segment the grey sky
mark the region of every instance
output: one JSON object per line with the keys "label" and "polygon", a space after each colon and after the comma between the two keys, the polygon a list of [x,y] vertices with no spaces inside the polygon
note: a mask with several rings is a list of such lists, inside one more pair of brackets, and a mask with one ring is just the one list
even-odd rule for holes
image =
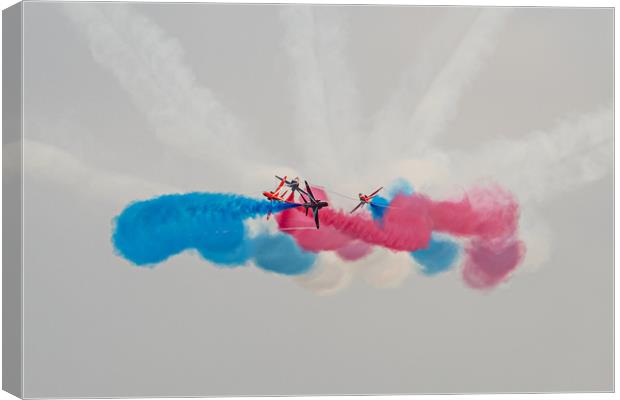
{"label": "grey sky", "polygon": [[[230,395],[612,390],[612,193],[613,15],[611,9],[509,9],[168,4],[66,4],[33,2],[25,4],[25,374],[26,396]],[[250,266],[230,271],[212,266],[194,254],[181,254],[151,270],[136,268],[114,254],[110,242],[111,220],[129,201],[172,191],[233,191],[254,196],[271,184],[274,173],[297,173],[348,194],[372,188],[400,176],[410,179],[416,188],[436,196],[459,194],[459,187],[493,179],[514,192],[522,204],[522,233],[529,251],[525,262],[508,282],[487,294],[464,287],[458,269],[431,279],[420,274],[409,257],[380,251],[361,263],[345,264],[322,254],[315,273],[299,280],[268,274]],[[349,206],[345,199],[333,199],[336,205]]]}

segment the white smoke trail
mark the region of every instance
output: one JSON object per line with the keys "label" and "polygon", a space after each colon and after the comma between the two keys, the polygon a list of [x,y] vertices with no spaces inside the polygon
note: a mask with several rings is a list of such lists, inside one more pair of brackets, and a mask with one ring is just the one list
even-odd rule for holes
{"label": "white smoke trail", "polygon": [[610,108],[605,108],[560,121],[553,129],[546,131],[534,131],[513,139],[501,138],[486,142],[469,151],[443,151],[432,147],[422,156],[409,159],[397,159],[386,165],[381,174],[387,176],[400,176],[410,181],[416,189],[437,197],[458,193],[462,187],[490,181],[498,182],[517,195],[523,205],[542,203],[577,187],[602,178],[609,173],[612,161],[613,113]]}
{"label": "white smoke trail", "polygon": [[[174,187],[151,182],[143,179],[119,173],[105,171],[88,165],[77,157],[55,146],[32,140],[23,140],[24,174],[36,180],[41,180],[62,186],[66,190],[71,190],[78,194],[104,201],[117,206],[123,206],[132,201],[147,198],[165,193],[173,193],[180,192]],[[18,144],[10,144],[3,147],[3,156],[14,157],[19,150]],[[13,169],[14,174],[19,172],[19,166]]]}
{"label": "white smoke trail", "polygon": [[477,153],[463,156],[460,166],[469,165],[469,172],[465,181],[475,182],[473,171],[484,171],[515,193],[519,198],[521,205],[521,235],[527,247],[526,257],[520,270],[535,270],[545,263],[551,254],[552,232],[538,211],[539,206],[584,185],[604,178],[611,170],[613,154],[612,144],[613,134],[613,112],[608,107],[600,110],[560,122],[555,128],[548,132],[540,131],[533,132],[521,139],[490,142]]}
{"label": "white smoke trail", "polygon": [[348,262],[344,262],[334,254],[330,252],[321,253],[318,257],[316,264],[310,272],[301,276],[293,278],[301,287],[320,295],[333,295],[349,287],[354,280],[360,278],[371,286],[382,289],[399,287],[418,266],[407,253],[396,253],[385,249],[375,248],[371,254],[359,260]]}
{"label": "white smoke trail", "polygon": [[522,203],[547,201],[556,196],[603,177],[609,173],[612,164],[613,112],[608,107],[559,122],[551,131],[534,131],[518,139],[500,139],[484,144],[478,151],[469,153],[454,153],[450,158],[452,162],[452,180],[461,184],[472,183],[483,177],[494,179],[515,193]]}
{"label": "white smoke trail", "polygon": [[[448,122],[457,114],[457,106],[466,88],[471,84],[494,49],[497,39],[497,35],[510,12],[509,8],[486,8],[481,11],[462,39],[460,43],[446,63],[437,74],[423,96],[415,107],[415,111],[403,125],[396,128],[401,131],[405,130],[407,134],[395,136],[396,143],[390,142],[390,151],[397,149],[410,152],[414,149],[419,152],[427,150],[433,137],[443,131]],[[401,90],[396,92],[394,99],[388,103],[388,109],[380,113],[376,129],[373,135],[373,143],[380,147],[385,142],[384,137],[392,137],[390,130],[395,128],[388,117],[398,114],[393,110],[402,107],[403,91],[409,91],[411,87],[406,80]],[[405,77],[410,81],[416,81],[410,77]]]}
{"label": "white smoke trail", "polygon": [[[356,152],[349,150],[354,146],[359,123],[359,113],[357,103],[357,89],[345,61],[344,50],[346,39],[343,31],[344,21],[339,11],[335,9],[322,10],[314,7],[296,5],[283,8],[280,15],[285,31],[284,46],[293,70],[293,79],[291,83],[294,91],[297,143],[299,153],[304,155],[305,167],[315,174],[327,169],[342,167],[339,163],[340,157],[345,151],[350,157],[355,157]],[[347,157],[350,162],[355,161]]]}
{"label": "white smoke trail", "polygon": [[187,155],[218,164],[224,163],[229,168],[235,168],[234,163],[227,162],[227,157],[236,156],[251,157],[252,137],[232,114],[221,105],[211,91],[198,85],[194,73],[185,65],[182,49],[178,42],[166,35],[161,28],[147,18],[138,14],[129,7],[121,4],[67,3],[65,9],[68,16],[86,36],[93,56],[98,63],[112,72],[122,86],[129,94],[136,107],[145,114],[148,122],[159,140],[178,149]]}
{"label": "white smoke trail", "polygon": [[438,73],[449,60],[465,34],[472,24],[478,14],[478,10],[465,8],[456,10],[447,7],[441,14],[441,18],[415,47],[411,62],[406,67],[396,86],[391,90],[391,94],[383,106],[372,118],[371,138],[376,157],[388,157],[392,154],[384,154],[382,153],[391,149],[383,146],[385,138],[410,134],[408,124],[417,105],[429,89]]}
{"label": "white smoke trail", "polygon": [[372,286],[379,288],[394,288],[400,286],[417,266],[413,259],[406,253],[401,252],[397,253],[384,249],[377,248],[368,256],[358,261],[354,266],[366,282]]}
{"label": "white smoke trail", "polygon": [[317,256],[316,263],[310,271],[303,275],[293,278],[300,286],[317,294],[322,295],[328,295],[336,293],[348,287],[353,279],[354,271],[351,264],[342,262],[335,254],[329,253],[322,253]]}
{"label": "white smoke trail", "polygon": [[521,266],[515,270],[515,273],[530,272],[537,270],[547,263],[551,255],[551,251],[553,244],[553,237],[552,230],[537,211],[531,206],[526,205],[521,207],[521,211],[519,233],[519,238],[526,244],[526,252]]}

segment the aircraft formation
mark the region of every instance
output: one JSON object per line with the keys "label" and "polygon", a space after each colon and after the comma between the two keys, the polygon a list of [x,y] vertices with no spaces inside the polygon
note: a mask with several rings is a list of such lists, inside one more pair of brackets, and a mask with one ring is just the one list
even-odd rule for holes
{"label": "aircraft formation", "polygon": [[[287,176],[281,177],[276,175],[275,178],[279,180],[279,184],[274,191],[264,191],[263,194],[269,201],[284,202],[292,204],[305,208],[305,214],[308,215],[309,210],[312,210],[316,227],[318,230],[320,226],[319,210],[329,206],[328,202],[316,198],[308,182],[304,179],[305,190],[300,187],[300,178],[297,177],[289,181]],[[380,187],[369,195],[358,193],[359,203],[350,213],[353,213],[367,204],[371,204],[372,200],[384,187]],[[298,192],[303,202],[301,203],[295,201],[295,192]],[[287,188],[283,193],[279,193],[285,186]],[[287,197],[290,189],[292,195]]]}

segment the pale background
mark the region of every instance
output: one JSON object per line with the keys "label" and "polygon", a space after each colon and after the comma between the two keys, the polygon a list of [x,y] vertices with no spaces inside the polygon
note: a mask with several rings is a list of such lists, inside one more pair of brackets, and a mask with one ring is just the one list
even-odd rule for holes
{"label": "pale background", "polygon": [[[610,9],[498,9],[397,7],[302,7],[223,5],[72,4],[26,3],[25,8],[25,384],[25,396],[120,396],[552,391],[607,391],[612,389],[612,189],[613,15]],[[356,193],[403,175],[420,190],[440,197],[476,181],[493,179],[511,189],[523,205],[522,225],[529,256],[508,283],[490,292],[477,292],[463,285],[458,270],[433,278],[422,276],[409,258],[383,252],[358,265],[339,263],[322,254],[316,276],[297,280],[265,273],[249,265],[243,270],[222,270],[186,253],[150,270],[134,267],[114,254],[110,242],[111,220],[130,200],[173,191],[226,190],[255,195],[273,184],[272,173],[298,173],[345,193]]]}

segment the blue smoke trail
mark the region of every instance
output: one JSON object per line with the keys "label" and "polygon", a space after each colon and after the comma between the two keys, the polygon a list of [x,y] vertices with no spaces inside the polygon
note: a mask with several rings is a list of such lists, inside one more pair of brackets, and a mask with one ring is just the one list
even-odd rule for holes
{"label": "blue smoke trail", "polygon": [[275,235],[261,234],[254,238],[251,243],[254,263],[259,267],[266,270],[282,274],[291,275],[295,275],[302,274],[309,271],[316,261],[316,254],[302,250],[291,236],[279,233]]}
{"label": "blue smoke trail", "polygon": [[414,189],[408,181],[403,178],[398,178],[393,182],[387,190],[387,196],[390,201],[399,194],[410,195],[414,194]]}
{"label": "blue smoke trail", "polygon": [[369,209],[370,209],[373,220],[381,221],[384,215],[388,208],[387,207],[389,204],[389,199],[379,196],[375,196],[372,200],[369,205],[370,205]]}
{"label": "blue smoke trail", "polygon": [[[189,193],[169,195],[132,203],[116,217],[112,240],[118,254],[139,266],[151,266],[189,249],[195,249],[203,258],[220,266],[231,267],[244,265],[251,261],[259,268],[280,274],[295,275],[308,272],[315,264],[316,254],[302,250],[291,236],[282,233],[274,234],[263,233],[251,239],[244,224],[246,219],[280,211],[297,206],[289,203],[275,203],[232,194],[206,193]],[[428,248],[410,254],[422,266],[423,272],[430,275],[447,270],[452,266],[460,250],[459,245],[451,240],[433,235]],[[405,180],[399,180],[388,192],[388,198],[378,196],[373,199],[370,208],[374,219],[380,220],[387,209],[391,199],[398,193],[414,193],[412,188]]]}
{"label": "blue smoke trail", "polygon": [[215,231],[211,235],[207,235],[204,240],[199,243],[196,248],[200,255],[207,260],[223,266],[239,266],[245,264],[251,257],[246,229],[242,221],[237,220],[228,222],[219,222],[219,231]]}
{"label": "blue smoke trail", "polygon": [[375,196],[372,200],[369,207],[371,212],[372,218],[377,221],[381,221],[390,203],[398,194],[411,195],[414,193],[414,189],[408,181],[403,178],[397,178],[386,191],[386,197],[380,196]]}
{"label": "blue smoke trail", "polygon": [[150,265],[158,263],[187,249],[195,249],[206,259],[222,265],[241,265],[250,259],[251,251],[249,247],[247,234],[243,221],[248,218],[278,212],[297,205],[286,203],[273,203],[232,194],[206,193],[178,194],[166,195],[144,201],[134,202],[125,209],[116,217],[112,241],[119,254],[137,265]]}
{"label": "blue smoke trail", "polygon": [[453,265],[460,251],[460,246],[455,242],[446,238],[441,238],[433,234],[427,248],[415,251],[410,253],[414,260],[415,260],[421,265],[423,273],[427,275],[433,275],[450,269]]}

